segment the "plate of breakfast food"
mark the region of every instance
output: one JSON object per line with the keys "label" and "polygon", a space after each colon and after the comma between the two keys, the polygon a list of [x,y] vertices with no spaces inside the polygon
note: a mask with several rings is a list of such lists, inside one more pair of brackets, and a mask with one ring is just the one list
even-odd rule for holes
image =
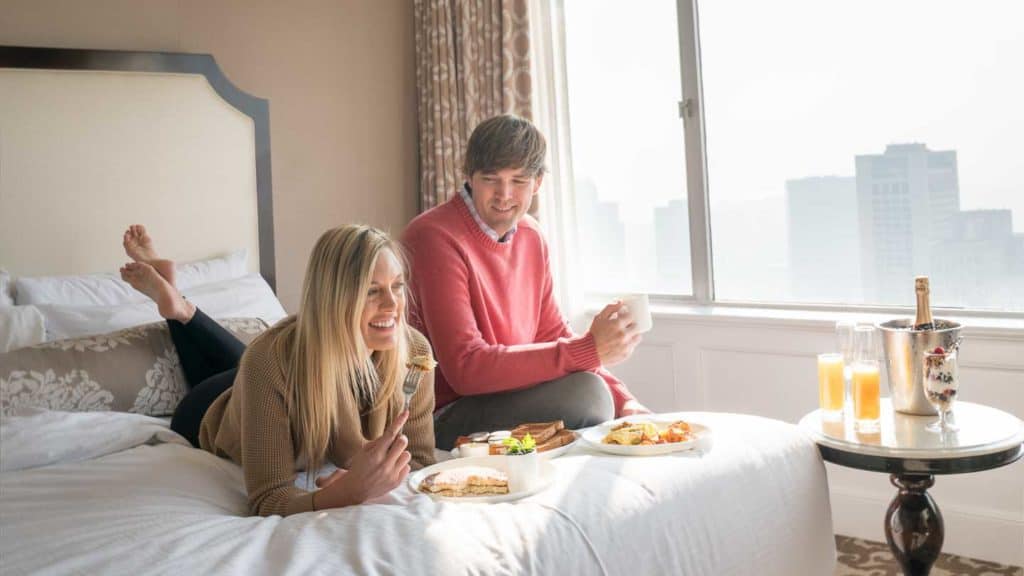
{"label": "plate of breakfast food", "polygon": [[664,454],[693,449],[703,439],[711,434],[710,429],[702,424],[675,419],[660,418],[656,415],[620,418],[585,430],[581,434],[585,441],[596,449],[613,454],[635,456],[644,456]]}
{"label": "plate of breakfast food", "polygon": [[576,432],[566,429],[563,422],[559,421],[520,424],[511,430],[487,432],[478,432],[457,438],[455,445],[451,452],[454,457],[459,458],[493,455],[504,455],[507,449],[504,442],[509,437],[523,440],[528,433],[536,444],[536,449],[542,459],[549,459],[557,457],[572,449],[579,436]]}
{"label": "plate of breakfast food", "polygon": [[484,456],[449,460],[409,473],[408,483],[413,492],[424,494],[437,500],[473,503],[492,503],[513,501],[530,496],[545,489],[553,483],[556,472],[551,463],[543,460],[539,462],[538,475],[528,488],[519,490],[510,489],[508,459],[520,456]]}

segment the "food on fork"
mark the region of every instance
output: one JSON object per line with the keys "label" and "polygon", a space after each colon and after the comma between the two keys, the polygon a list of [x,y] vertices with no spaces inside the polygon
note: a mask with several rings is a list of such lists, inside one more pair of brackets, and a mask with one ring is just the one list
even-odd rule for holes
{"label": "food on fork", "polygon": [[450,468],[427,476],[421,483],[419,487],[419,491],[444,496],[457,497],[505,494],[509,492],[507,475],[503,472],[492,468],[480,466],[463,466],[465,467]]}
{"label": "food on fork", "polygon": [[406,365],[407,368],[412,369],[416,369],[423,372],[427,372],[433,370],[437,364],[436,360],[431,355],[418,355],[409,359]]}
{"label": "food on fork", "polygon": [[684,421],[677,421],[668,425],[664,430],[660,430],[656,424],[649,422],[632,423],[628,421],[623,421],[612,428],[602,441],[607,444],[630,445],[649,445],[684,442],[693,439],[694,435],[689,424]]}

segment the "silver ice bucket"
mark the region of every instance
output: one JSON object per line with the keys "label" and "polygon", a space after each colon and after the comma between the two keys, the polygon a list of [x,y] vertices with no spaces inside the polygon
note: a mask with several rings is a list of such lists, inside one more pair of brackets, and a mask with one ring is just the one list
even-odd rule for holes
{"label": "silver ice bucket", "polygon": [[923,387],[924,378],[923,361],[924,353],[940,346],[948,352],[959,339],[961,325],[955,322],[939,319],[934,320],[936,329],[931,331],[915,331],[911,329],[913,323],[913,319],[896,319],[876,325],[881,331],[891,397],[894,410],[904,413],[919,415],[936,415],[937,411],[927,400]]}

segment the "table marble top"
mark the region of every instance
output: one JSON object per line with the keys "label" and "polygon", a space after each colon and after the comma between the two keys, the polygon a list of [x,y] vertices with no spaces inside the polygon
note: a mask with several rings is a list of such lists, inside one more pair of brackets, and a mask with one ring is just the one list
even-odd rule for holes
{"label": "table marble top", "polygon": [[849,405],[842,419],[835,421],[824,420],[820,409],[809,413],[801,419],[799,426],[811,435],[818,444],[842,451],[865,455],[896,458],[933,459],[954,459],[995,453],[1024,444],[1024,423],[1014,415],[988,406],[967,402],[954,403],[952,420],[960,429],[956,432],[937,433],[926,430],[926,426],[938,420],[938,416],[918,416],[894,412],[889,398],[882,398],[880,428],[878,432],[865,434],[856,431]]}

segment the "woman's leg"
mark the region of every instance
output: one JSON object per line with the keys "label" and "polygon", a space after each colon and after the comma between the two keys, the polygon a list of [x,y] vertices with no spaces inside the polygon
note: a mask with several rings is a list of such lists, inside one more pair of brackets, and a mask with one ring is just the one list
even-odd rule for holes
{"label": "woman's leg", "polygon": [[199,448],[199,432],[202,419],[212,403],[226,390],[232,387],[237,371],[237,367],[214,375],[195,386],[178,405],[172,417],[171,429],[185,437],[195,447]]}
{"label": "woman's leg", "polygon": [[171,337],[179,356],[188,384],[192,387],[217,374],[237,367],[244,352],[246,346],[232,334],[196,307],[192,317],[187,323],[174,319],[167,319]]}
{"label": "woman's leg", "polygon": [[213,375],[237,366],[245,348],[244,344],[182,297],[180,293],[150,264],[132,261],[121,268],[121,277],[133,287],[151,298],[157,305],[158,311],[168,322],[172,339],[179,356],[190,389]]}

